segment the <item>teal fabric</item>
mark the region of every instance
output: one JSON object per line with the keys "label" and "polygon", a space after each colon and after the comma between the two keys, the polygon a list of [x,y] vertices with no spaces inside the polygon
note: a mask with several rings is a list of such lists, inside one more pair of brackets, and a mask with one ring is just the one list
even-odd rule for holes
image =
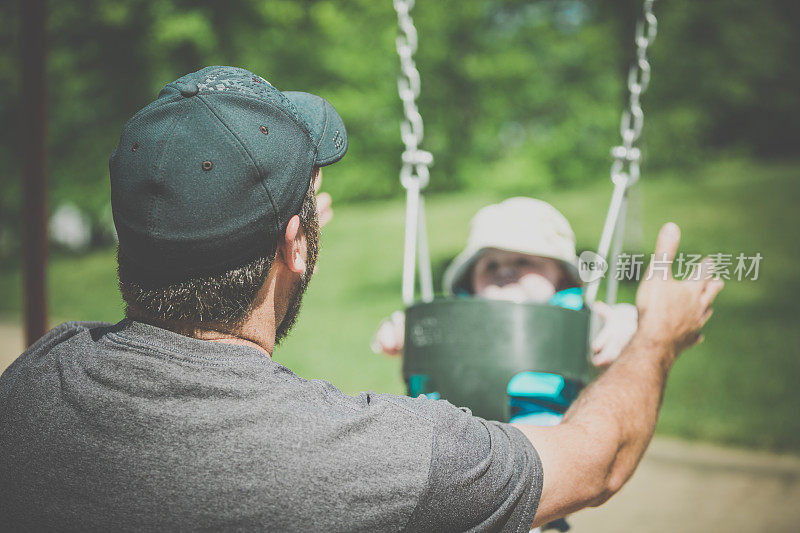
{"label": "teal fabric", "polygon": [[207,67],[166,85],[155,100],[129,120],[109,161],[112,207],[120,244],[120,252],[145,272],[165,281],[190,275],[216,272],[240,265],[273,249],[289,219],[299,211],[314,168],[338,161],[347,150],[347,136],[341,118],[325,99],[305,93],[282,93],[263,78],[243,69],[232,67]]}
{"label": "teal fabric", "polygon": [[555,413],[551,411],[543,411],[539,412],[524,412],[511,418],[509,423],[527,424],[537,426],[553,426],[559,424],[563,418],[563,414]]}
{"label": "teal fabric", "polygon": [[583,299],[583,290],[579,287],[574,287],[557,292],[554,296],[549,299],[549,304],[575,310],[581,310],[584,304]]}
{"label": "teal fabric", "polygon": [[421,374],[414,374],[408,377],[408,396],[415,397],[422,395],[430,399],[437,400],[441,398],[441,394],[435,391],[430,392],[426,390],[426,386],[429,379],[427,375]]}
{"label": "teal fabric", "polygon": [[525,423],[543,426],[555,425],[559,422],[570,405],[577,397],[580,391],[580,385],[557,374],[531,371],[518,373],[508,383],[507,390],[511,415],[510,422]]}
{"label": "teal fabric", "polygon": [[555,374],[540,372],[523,372],[514,376],[509,382],[507,389],[509,396],[535,397],[539,396],[552,397],[558,396],[564,388],[565,382],[562,376]]}

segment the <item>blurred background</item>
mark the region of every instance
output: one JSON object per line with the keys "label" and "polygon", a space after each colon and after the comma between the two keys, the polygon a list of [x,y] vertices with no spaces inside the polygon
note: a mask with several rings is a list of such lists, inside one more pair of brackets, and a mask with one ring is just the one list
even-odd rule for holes
{"label": "blurred background", "polygon": [[[161,1],[78,0],[49,2],[47,78],[49,110],[48,163],[50,258],[47,276],[51,326],[66,320],[120,320],[123,309],[117,291],[107,161],[126,120],[155,97],[160,87],[183,74],[214,63],[241,66],[258,73],[282,90],[304,90],[327,97],[344,118],[351,139],[347,158],[325,170],[323,189],[333,196],[335,217],[323,234],[323,253],[294,334],[275,352],[275,359],[307,378],[325,378],[351,394],[365,389],[403,393],[399,360],[371,354],[368,344],[380,319],[399,308],[404,200],[399,180],[401,106],[397,93],[396,17],[391,0],[239,0]],[[800,4],[791,0],[658,0],[654,8],[659,20],[657,39],[649,51],[653,77],[644,101],[643,177],[632,193],[625,252],[650,253],[658,226],[670,219],[682,226],[684,252],[763,255],[758,280],[728,281],[702,344],[688,352],[675,367],[665,399],[658,435],[762,450],[753,472],[779,472],[778,486],[798,491],[800,466],[776,453],[800,454],[800,317],[797,232],[800,222],[799,97]],[[557,206],[574,225],[580,250],[596,248],[610,195],[610,147],[619,143],[619,117],[627,98],[626,77],[634,55],[634,26],[642,11],[640,0],[418,0],[413,12],[420,42],[416,58],[423,86],[418,105],[426,123],[423,146],[435,156],[428,196],[428,225],[437,284],[445,265],[464,246],[470,217],[483,205],[514,195],[538,196]],[[0,207],[0,371],[22,350],[21,220],[22,206],[20,125],[30,111],[21,105],[21,36],[19,3],[1,2],[0,6]],[[622,285],[621,300],[632,301],[635,285]],[[759,515],[755,523],[780,531],[782,522],[767,522]],[[673,486],[693,506],[691,490]]]}

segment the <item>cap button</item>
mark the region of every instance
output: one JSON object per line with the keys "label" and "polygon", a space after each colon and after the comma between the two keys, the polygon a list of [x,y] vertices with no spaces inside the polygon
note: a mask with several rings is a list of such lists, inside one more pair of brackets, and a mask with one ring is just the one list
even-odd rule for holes
{"label": "cap button", "polygon": [[197,95],[199,91],[199,88],[197,84],[193,82],[187,82],[179,85],[179,89],[182,96],[187,97],[191,97]]}

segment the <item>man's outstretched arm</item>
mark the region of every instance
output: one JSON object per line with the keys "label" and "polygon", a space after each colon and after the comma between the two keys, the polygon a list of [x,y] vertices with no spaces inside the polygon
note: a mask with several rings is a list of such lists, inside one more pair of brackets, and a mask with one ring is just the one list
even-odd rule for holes
{"label": "man's outstretched arm", "polygon": [[[617,492],[633,473],[653,435],[668,373],[678,354],[701,340],[700,330],[710,317],[712,302],[723,286],[722,281],[705,279],[712,264],[705,262],[696,280],[676,281],[666,272],[653,273],[653,265],[636,293],[640,319],[638,330],[617,361],[601,376],[583,391],[567,412],[561,424],[553,427],[540,427],[522,424],[515,424],[532,442],[541,457],[545,483],[533,526],[541,525],[585,507],[600,505]],[[662,265],[674,259],[681,233],[675,224],[667,224],[660,230],[654,258]]]}

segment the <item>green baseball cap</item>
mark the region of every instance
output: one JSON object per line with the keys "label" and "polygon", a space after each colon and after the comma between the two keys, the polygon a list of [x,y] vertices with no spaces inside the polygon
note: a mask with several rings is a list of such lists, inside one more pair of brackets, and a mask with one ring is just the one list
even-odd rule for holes
{"label": "green baseball cap", "polygon": [[290,218],[299,212],[315,167],[330,165],[343,157],[349,144],[342,119],[327,100],[309,93],[280,91],[263,78],[239,67],[213,66],[186,75],[162,88],[156,100],[142,109],[127,122],[109,161],[113,218],[119,236],[119,253],[155,280],[171,281],[192,275],[216,273],[242,265],[276,246]]}

